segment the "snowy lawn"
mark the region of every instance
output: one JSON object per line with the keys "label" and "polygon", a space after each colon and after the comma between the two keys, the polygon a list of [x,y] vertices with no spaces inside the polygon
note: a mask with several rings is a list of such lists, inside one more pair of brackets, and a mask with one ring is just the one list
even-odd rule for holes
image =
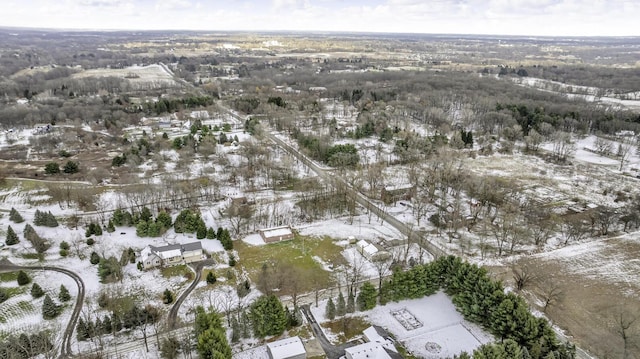
{"label": "snowy lawn", "polygon": [[[400,342],[415,356],[421,358],[440,358],[451,357],[464,351],[470,353],[482,344],[492,342],[494,338],[477,325],[466,321],[456,309],[448,296],[441,291],[433,295],[419,299],[388,303],[365,312],[357,312],[356,315],[362,315],[371,323],[382,327],[394,336],[396,340]],[[325,317],[326,299],[318,307],[310,306],[315,318],[320,324],[328,321]],[[338,336],[322,327],[330,341]],[[398,320],[413,324],[414,329],[409,330]],[[395,312],[399,313],[396,318],[393,314]]]}

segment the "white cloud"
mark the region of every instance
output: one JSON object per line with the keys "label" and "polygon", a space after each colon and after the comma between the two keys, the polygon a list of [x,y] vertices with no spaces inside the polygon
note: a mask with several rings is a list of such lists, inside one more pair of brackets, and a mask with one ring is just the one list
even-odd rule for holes
{"label": "white cloud", "polygon": [[155,7],[157,11],[158,10],[164,11],[171,10],[182,10],[191,8],[195,8],[190,1],[186,0],[158,0]]}

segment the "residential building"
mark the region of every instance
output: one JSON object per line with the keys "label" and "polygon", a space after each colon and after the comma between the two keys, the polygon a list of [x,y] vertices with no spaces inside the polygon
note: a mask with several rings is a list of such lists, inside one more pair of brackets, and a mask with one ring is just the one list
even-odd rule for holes
{"label": "residential building", "polygon": [[267,344],[267,348],[268,354],[270,359],[306,359],[306,350],[300,338],[297,335],[296,337],[288,338],[280,340]]}

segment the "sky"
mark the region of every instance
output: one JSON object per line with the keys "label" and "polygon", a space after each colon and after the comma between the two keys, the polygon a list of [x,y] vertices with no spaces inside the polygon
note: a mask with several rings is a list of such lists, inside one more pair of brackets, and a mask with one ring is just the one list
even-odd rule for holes
{"label": "sky", "polygon": [[636,22],[640,15],[640,1],[635,0],[366,0],[136,0],[2,0],[2,12],[0,16],[0,26],[77,29],[188,30],[305,31],[338,31],[451,34],[487,34],[543,36],[640,36],[640,25]]}

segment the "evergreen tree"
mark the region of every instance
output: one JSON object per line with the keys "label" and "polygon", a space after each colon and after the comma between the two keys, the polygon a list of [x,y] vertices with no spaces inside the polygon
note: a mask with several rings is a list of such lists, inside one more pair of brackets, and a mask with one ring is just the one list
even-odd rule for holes
{"label": "evergreen tree", "polygon": [[157,216],[156,221],[157,223],[161,224],[164,230],[171,228],[172,224],[172,219],[170,215],[165,211],[160,211]]}
{"label": "evergreen tree", "polygon": [[145,206],[144,206],[141,211],[140,214],[140,219],[146,222],[150,222],[151,221],[153,216],[152,215],[151,211]]}
{"label": "evergreen tree", "polygon": [[8,246],[17,244],[19,241],[19,240],[18,236],[10,225],[9,224],[7,231],[6,241],[5,242]]}
{"label": "evergreen tree", "polygon": [[78,323],[76,327],[76,333],[78,342],[79,341],[84,341],[90,338],[89,333],[89,331],[87,325],[83,319],[79,317]]}
{"label": "evergreen tree", "polygon": [[199,239],[203,239],[206,237],[207,233],[207,229],[205,224],[203,223],[205,222],[200,222],[198,225],[196,232],[196,238]]}
{"label": "evergreen tree", "polygon": [[169,304],[173,303],[174,299],[173,293],[168,289],[166,289],[163,294],[163,303],[165,304]]}
{"label": "evergreen tree", "polygon": [[325,317],[330,320],[334,320],[336,316],[336,308],[332,298],[329,298],[329,299],[326,306],[325,313]]}
{"label": "evergreen tree", "polygon": [[39,298],[43,296],[45,294],[43,289],[36,283],[33,283],[30,294],[31,294],[33,298]]}
{"label": "evergreen tree", "polygon": [[286,327],[287,321],[286,314],[281,302],[276,296],[272,295],[268,296],[263,296],[257,299],[252,305],[250,309],[250,316],[255,336],[261,338],[268,336],[279,335],[283,333]]}
{"label": "evergreen tree", "polygon": [[19,286],[25,285],[31,282],[31,281],[30,277],[23,271],[21,269],[18,273],[17,278],[17,282]]}
{"label": "evergreen tree", "polygon": [[117,315],[114,311],[111,316],[111,322],[113,331],[117,333],[118,332],[123,329],[123,324],[121,320],[119,315]]}
{"label": "evergreen tree", "polygon": [[90,258],[90,263],[94,265],[98,264],[100,261],[100,257],[95,251],[91,253]]}
{"label": "evergreen tree", "polygon": [[56,305],[48,294],[46,294],[44,298],[43,304],[42,307],[42,313],[44,320],[48,320],[52,319],[56,317],[60,314],[60,309],[58,305]]}
{"label": "evergreen tree", "polygon": [[111,233],[115,232],[115,227],[112,219],[109,219],[107,227],[107,232]]}
{"label": "evergreen tree", "polygon": [[60,291],[58,297],[58,299],[62,302],[70,301],[71,297],[67,289],[64,285],[61,285],[60,287]]}
{"label": "evergreen tree", "polygon": [[376,290],[374,285],[369,282],[365,282],[361,287],[358,297],[358,308],[360,311],[364,311],[372,309],[376,306],[377,295]]}
{"label": "evergreen tree", "polygon": [[213,272],[209,272],[207,275],[206,280],[207,284],[213,284],[218,280]]}
{"label": "evergreen tree", "polygon": [[343,292],[340,292],[337,300],[336,309],[336,315],[339,316],[344,316],[346,313],[346,305],[344,297],[342,293]]}
{"label": "evergreen tree", "polygon": [[228,264],[230,267],[234,267],[236,264],[236,260],[234,256],[232,255],[229,256],[229,260]]}
{"label": "evergreen tree", "polygon": [[12,222],[16,223],[20,223],[24,222],[24,219],[16,209],[12,207],[10,211],[9,218]]}
{"label": "evergreen tree", "polygon": [[346,312],[349,313],[354,313],[355,311],[355,298],[352,292],[350,292],[347,299]]}
{"label": "evergreen tree", "polygon": [[136,235],[139,237],[147,237],[148,225],[149,224],[145,221],[140,220],[137,224],[136,227]]}
{"label": "evergreen tree", "polygon": [[65,165],[63,169],[63,172],[69,174],[77,173],[79,171],[79,167],[77,162],[72,161],[68,161]]}
{"label": "evergreen tree", "polygon": [[232,250],[233,248],[233,244],[230,233],[227,229],[223,229],[218,237],[222,245],[225,250]]}
{"label": "evergreen tree", "polygon": [[212,228],[214,227],[209,227],[207,230],[206,238],[209,239],[214,239],[216,238],[216,234],[214,229]]}
{"label": "evergreen tree", "polygon": [[111,333],[113,329],[111,319],[108,315],[104,315],[102,322],[102,332],[106,334]]}

